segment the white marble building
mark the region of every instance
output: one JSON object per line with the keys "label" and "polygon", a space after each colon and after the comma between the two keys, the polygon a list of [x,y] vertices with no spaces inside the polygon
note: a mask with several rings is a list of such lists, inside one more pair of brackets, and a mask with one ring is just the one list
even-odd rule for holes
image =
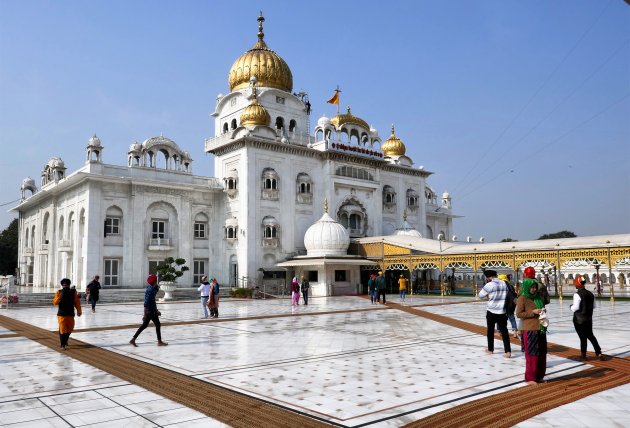
{"label": "white marble building", "polygon": [[222,284],[243,285],[258,283],[266,276],[278,276],[278,263],[305,253],[304,234],[321,216],[324,199],[328,200],[330,216],[346,228],[351,238],[393,234],[399,227],[406,210],[405,228],[413,228],[427,238],[452,235],[451,197],[445,192],[440,199],[425,181],[432,173],[416,166],[392,127],[391,135],[383,141],[376,130],[350,111],[330,117],[320,117],[311,132],[310,107],[307,93],[293,94],[293,77],[288,64],[265,44],[261,16],[256,44],[235,61],[228,75],[229,94],[217,96],[215,111],[215,136],[206,140],[204,151],[214,155],[214,178],[192,175],[192,157],[167,138],[160,136],[130,146],[126,167],[103,163],[103,147],[96,136],[89,140],[85,165],[67,176],[62,159],[51,159],[42,173],[41,191],[30,178],[23,182],[21,203],[15,209],[20,215],[19,267],[21,284],[53,287],[66,275],[81,289],[93,274],[101,274],[106,285],[140,287],[156,262],[170,255],[186,258],[192,270],[178,281],[182,286],[192,285],[204,271],[215,275]]}

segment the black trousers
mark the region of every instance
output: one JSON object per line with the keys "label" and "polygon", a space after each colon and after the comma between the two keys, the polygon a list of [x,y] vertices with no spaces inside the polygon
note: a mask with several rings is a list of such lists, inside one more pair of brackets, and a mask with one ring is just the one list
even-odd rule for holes
{"label": "black trousers", "polygon": [[60,339],[60,343],[62,347],[65,346],[67,346],[70,335],[70,333],[67,333],[63,334],[59,333]]}
{"label": "black trousers", "polygon": [[306,290],[302,292],[302,295],[304,300],[304,304],[307,305],[308,305],[308,290]]}
{"label": "black trousers", "polygon": [[91,295],[89,297],[89,303],[91,304],[92,310],[95,310],[95,307],[98,300],[98,298],[96,298]]}
{"label": "black trousers", "polygon": [[152,314],[148,314],[143,317],[143,323],[136,332],[133,337],[135,340],[139,336],[142,331],[148,327],[150,321],[153,321],[156,329],[156,333],[158,341],[161,341],[161,326],[157,312]]}
{"label": "black trousers", "polygon": [[382,294],[383,299],[383,303],[386,303],[386,290],[384,289],[379,289],[378,292],[377,298],[377,302],[380,302],[380,297]]}
{"label": "black trousers", "polygon": [[487,334],[488,350],[492,352],[494,349],[494,340],[495,324],[498,324],[502,339],[504,348],[504,352],[511,352],[511,346],[507,326],[507,322],[508,318],[506,314],[495,314],[487,310],[486,316],[487,322]]}
{"label": "black trousers", "polygon": [[575,329],[580,339],[580,346],[581,354],[585,356],[587,349],[587,340],[589,340],[593,346],[596,354],[599,355],[601,354],[601,349],[596,338],[593,333],[592,328],[592,320],[589,320],[583,323],[578,324],[575,319],[573,321]]}

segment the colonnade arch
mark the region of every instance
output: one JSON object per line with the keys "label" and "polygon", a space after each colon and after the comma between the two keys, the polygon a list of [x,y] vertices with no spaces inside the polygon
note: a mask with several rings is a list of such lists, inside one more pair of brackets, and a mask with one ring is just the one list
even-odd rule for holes
{"label": "colonnade arch", "polygon": [[[572,293],[572,281],[579,274],[588,279],[588,283],[602,283],[609,296],[614,299],[614,289],[626,289],[630,273],[630,246],[615,246],[572,249],[555,249],[531,251],[515,249],[503,252],[488,252],[478,251],[458,254],[422,252],[387,242],[384,238],[382,242],[358,243],[358,254],[365,256],[379,263],[379,267],[385,271],[394,272],[404,272],[410,280],[420,282],[418,272],[430,271],[434,277],[451,279],[452,291],[456,292],[460,289],[476,292],[474,285],[476,279],[478,287],[482,282],[483,269],[493,269],[503,273],[511,274],[514,282],[520,282],[524,268],[531,266],[536,269],[538,278],[547,285],[552,293],[560,296]],[[424,288],[430,290],[430,286]]]}

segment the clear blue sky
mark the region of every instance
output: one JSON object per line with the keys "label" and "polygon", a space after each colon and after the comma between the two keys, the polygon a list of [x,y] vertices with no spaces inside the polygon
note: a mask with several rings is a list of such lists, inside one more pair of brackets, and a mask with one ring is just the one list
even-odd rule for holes
{"label": "clear blue sky", "polygon": [[[305,1],[39,1],[5,0],[0,2],[0,173],[0,205],[18,199],[21,180],[30,175],[39,185],[41,168],[53,155],[62,157],[71,173],[84,163],[86,142],[94,132],[103,140],[105,162],[124,165],[129,144],[163,133],[192,154],[194,173],[213,176],[212,157],[203,153],[203,140],[214,133],[211,117],[217,93],[227,93],[227,75],[233,61],[256,42],[258,10],[264,10],[266,42],[292,67],[295,89],[310,92],[314,121],[323,114],[334,115],[334,107],[325,103],[337,85],[343,90],[341,102],[387,137],[392,122],[416,165],[436,173],[428,182],[438,192],[451,191],[455,213],[465,216],[455,222],[459,237],[484,235],[489,242],[509,237],[521,240],[534,239],[544,233],[567,229],[581,236],[630,232],[630,6],[622,0],[492,1]],[[16,216],[5,212],[12,204],[1,207],[0,230]]]}

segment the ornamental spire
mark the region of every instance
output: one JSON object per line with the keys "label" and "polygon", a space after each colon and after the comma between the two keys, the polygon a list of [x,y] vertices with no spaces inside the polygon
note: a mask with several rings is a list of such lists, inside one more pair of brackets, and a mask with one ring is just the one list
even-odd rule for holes
{"label": "ornamental spire", "polygon": [[404,208],[403,217],[403,219],[406,223],[407,217],[407,208]]}
{"label": "ornamental spire", "polygon": [[327,198],[326,196],[324,203],[324,213],[328,213],[328,203]]}
{"label": "ornamental spire", "polygon": [[265,20],[264,16],[263,18],[263,13],[264,12],[260,11],[260,14],[257,20],[259,22],[258,29],[258,40],[261,42],[263,42],[264,36],[263,27],[263,23]]}

